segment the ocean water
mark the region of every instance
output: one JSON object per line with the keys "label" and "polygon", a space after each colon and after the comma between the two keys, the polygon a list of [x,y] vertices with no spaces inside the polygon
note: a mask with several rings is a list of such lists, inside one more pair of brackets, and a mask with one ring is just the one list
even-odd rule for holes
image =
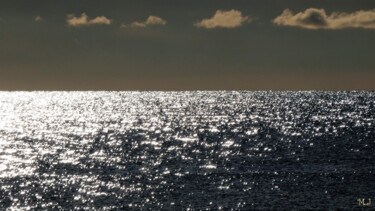
{"label": "ocean water", "polygon": [[254,210],[359,209],[374,209],[375,203],[368,204],[375,196],[375,92],[212,92],[198,91],[194,92],[0,92],[0,210],[50,209],[107,210]]}

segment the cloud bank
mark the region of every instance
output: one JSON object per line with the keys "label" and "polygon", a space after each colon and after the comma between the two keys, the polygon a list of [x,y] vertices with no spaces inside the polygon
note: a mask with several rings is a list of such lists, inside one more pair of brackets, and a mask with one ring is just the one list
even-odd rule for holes
{"label": "cloud bank", "polygon": [[242,15],[241,11],[236,10],[232,9],[232,10],[225,11],[221,10],[217,10],[214,16],[208,19],[204,19],[196,23],[195,22],[195,26],[204,28],[211,29],[219,27],[224,28],[235,28],[240,26],[245,22],[249,22],[250,18]]}
{"label": "cloud bank", "polygon": [[145,27],[149,25],[166,25],[167,21],[159,17],[155,16],[150,16],[145,20],[147,21],[142,22],[136,21],[128,25],[123,24],[120,26],[121,28],[132,27]]}
{"label": "cloud bank", "polygon": [[72,14],[68,15],[68,17],[67,21],[68,25],[77,27],[79,26],[88,25],[99,24],[110,25],[112,22],[113,21],[104,16],[99,16],[95,18],[90,20],[88,16],[84,13],[82,13],[80,17],[77,17]]}
{"label": "cloud bank", "polygon": [[310,8],[302,12],[295,14],[289,9],[285,9],[282,14],[274,19],[273,22],[278,25],[283,26],[291,26],[300,27],[308,29],[335,29],[352,28],[356,28],[375,29],[375,9],[366,11],[362,10],[351,13],[337,12],[332,13],[331,15],[327,15],[324,9]]}

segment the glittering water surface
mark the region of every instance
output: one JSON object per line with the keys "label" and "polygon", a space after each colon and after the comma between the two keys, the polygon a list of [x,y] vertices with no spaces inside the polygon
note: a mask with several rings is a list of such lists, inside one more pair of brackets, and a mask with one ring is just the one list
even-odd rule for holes
{"label": "glittering water surface", "polygon": [[68,209],[205,209],[331,209],[342,208],[347,209],[360,208],[357,198],[375,198],[375,92],[369,92],[0,92],[0,208],[21,209],[51,208]]}

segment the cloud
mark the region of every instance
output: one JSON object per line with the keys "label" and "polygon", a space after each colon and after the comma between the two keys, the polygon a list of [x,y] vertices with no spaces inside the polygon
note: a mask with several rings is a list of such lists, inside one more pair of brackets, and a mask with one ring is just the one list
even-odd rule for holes
{"label": "cloud", "polygon": [[225,11],[221,10],[217,10],[215,14],[212,18],[206,19],[204,19],[196,23],[195,22],[195,26],[204,28],[211,29],[218,27],[227,28],[233,28],[241,26],[244,22],[251,22],[250,18],[246,16],[242,16],[242,15],[241,11],[236,10],[232,9],[232,10]]}
{"label": "cloud", "polygon": [[138,21],[131,23],[130,26],[133,27],[146,27],[146,23],[142,22],[139,22]]}
{"label": "cloud", "polygon": [[121,28],[132,27],[145,27],[149,25],[166,25],[167,21],[159,17],[155,16],[150,16],[145,20],[147,21],[141,22],[137,21],[133,22],[132,23],[128,25],[123,24],[119,27]]}
{"label": "cloud", "polygon": [[362,10],[351,13],[335,12],[328,16],[324,9],[310,8],[302,12],[295,14],[289,9],[285,9],[282,14],[274,19],[273,22],[278,25],[285,26],[291,26],[300,27],[308,29],[333,29],[354,28],[358,28],[375,29],[375,10],[370,10],[366,11]]}
{"label": "cloud", "polygon": [[96,17],[96,18],[89,21],[90,24],[103,24],[110,25],[112,21],[104,16],[98,16],[100,17]]}
{"label": "cloud", "polygon": [[42,20],[41,16],[37,16],[33,19],[36,21],[42,21]]}
{"label": "cloud", "polygon": [[112,22],[113,21],[104,16],[99,16],[95,18],[90,20],[88,16],[84,13],[82,13],[80,17],[77,17],[72,14],[68,15],[68,20],[67,18],[68,25],[72,26],[76,26],[76,27],[84,25],[102,24],[106,25],[110,25]]}
{"label": "cloud", "polygon": [[148,25],[166,25],[167,22],[161,18],[156,16],[149,16],[146,21],[145,24]]}

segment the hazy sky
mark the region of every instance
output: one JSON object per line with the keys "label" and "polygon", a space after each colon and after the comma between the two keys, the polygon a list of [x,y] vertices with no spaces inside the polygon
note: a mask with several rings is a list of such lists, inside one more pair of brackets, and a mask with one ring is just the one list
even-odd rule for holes
{"label": "hazy sky", "polygon": [[159,0],[22,0],[0,0],[0,90],[259,90],[328,90],[375,89],[375,0],[369,0]]}

